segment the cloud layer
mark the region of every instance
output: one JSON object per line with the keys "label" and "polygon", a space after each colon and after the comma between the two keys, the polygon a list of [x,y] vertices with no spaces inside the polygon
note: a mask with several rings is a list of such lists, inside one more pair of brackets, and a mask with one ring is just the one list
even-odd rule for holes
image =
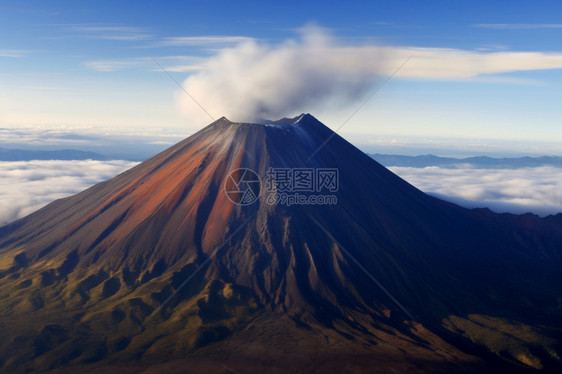
{"label": "cloud layer", "polygon": [[57,199],[77,193],[99,182],[110,178],[132,167],[138,163],[118,160],[114,161],[67,161],[51,160],[49,161],[32,161],[0,162],[0,226],[4,225],[29,214]]}
{"label": "cloud layer", "polygon": [[497,212],[507,212],[520,214],[530,212],[541,215],[555,214],[562,211],[562,169],[548,166],[543,167],[512,169],[483,169],[465,168],[455,169],[435,167],[418,168],[408,167],[390,167],[389,169],[423,191],[433,195],[469,208],[480,207],[487,207]]}
{"label": "cloud layer", "polygon": [[[456,169],[433,167],[420,168],[404,167],[390,167],[389,169],[425,192],[469,208],[480,207],[488,207],[497,212],[525,213],[530,212],[541,215],[554,214],[562,211],[562,168],[544,167],[513,169],[485,169],[463,168]],[[138,163],[119,160],[115,161],[67,161],[51,160],[53,161],[7,162],[0,162],[0,226],[21,218],[57,199],[77,193],[99,182],[110,178],[136,165]]]}

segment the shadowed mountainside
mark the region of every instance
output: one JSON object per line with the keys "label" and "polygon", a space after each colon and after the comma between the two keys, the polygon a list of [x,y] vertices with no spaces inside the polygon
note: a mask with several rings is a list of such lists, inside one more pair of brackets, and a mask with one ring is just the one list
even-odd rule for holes
{"label": "shadowed mountainside", "polygon": [[[181,372],[187,367],[202,371],[287,372],[352,372],[366,369],[381,372],[525,372],[539,369],[556,372],[562,368],[562,214],[547,216],[495,214],[488,210],[468,210],[424,194],[396,176],[307,114],[265,125],[232,123],[223,117],[192,136],[126,172],[74,196],[62,199],[0,230],[0,348],[0,371],[107,372]],[[264,183],[269,168],[334,168],[340,170],[336,205],[270,205],[264,190],[256,202],[246,206],[232,204],[223,189],[230,171],[244,167],[255,171]]]}

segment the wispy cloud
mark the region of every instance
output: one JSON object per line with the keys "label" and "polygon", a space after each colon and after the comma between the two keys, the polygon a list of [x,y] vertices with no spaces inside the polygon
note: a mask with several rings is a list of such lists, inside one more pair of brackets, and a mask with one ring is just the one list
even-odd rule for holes
{"label": "wispy cloud", "polygon": [[[485,52],[455,49],[435,48],[422,48],[410,47],[406,48],[394,47],[383,47],[379,49],[374,47],[349,48],[350,54],[360,57],[367,58],[371,55],[382,54],[385,58],[384,62],[386,72],[390,71],[408,56],[413,55],[415,56],[407,66],[399,72],[399,76],[412,78],[454,80],[473,78],[481,76],[516,72],[527,71],[562,69],[562,52],[554,53],[528,52]],[[355,66],[364,68],[368,60],[345,61],[349,69]],[[377,49],[371,52],[372,48]]]}
{"label": "wispy cloud", "polygon": [[[341,74],[369,77],[391,74],[408,56],[415,56],[397,75],[404,78],[442,80],[454,80],[485,79],[489,82],[512,84],[536,84],[536,81],[514,77],[490,77],[501,74],[528,71],[562,69],[562,51],[547,53],[542,52],[508,51],[505,46],[489,45],[475,50],[398,46],[382,46],[375,43],[354,45],[344,39],[332,37],[325,29],[311,27],[301,28],[300,38],[286,40],[282,43],[275,44],[243,36],[223,36],[219,35],[166,37],[162,38],[151,37],[143,28],[123,26],[73,26],[68,28],[83,36],[115,40],[137,40],[153,38],[148,47],[174,47],[191,46],[216,51],[213,56],[198,60],[169,62],[166,66],[168,70],[176,72],[190,72],[199,71],[210,79],[220,70],[243,76],[255,77],[253,71],[266,61],[275,66],[275,71],[270,74],[284,80],[296,70],[303,70],[298,66],[281,66],[289,61],[297,61],[299,55],[312,76],[324,71],[329,76],[337,76]],[[107,72],[143,67],[152,67],[153,63],[149,57],[120,59],[100,59],[83,63],[90,69]],[[270,60],[276,55],[281,58],[275,62]],[[252,60],[242,61],[249,58],[252,52]],[[159,61],[168,57],[158,57]],[[291,59],[288,54],[295,54]],[[558,25],[541,25],[553,27]]]}
{"label": "wispy cloud", "polygon": [[519,214],[529,212],[541,215],[554,214],[562,211],[562,169],[549,166],[541,167],[513,169],[491,169],[459,168],[455,169],[435,167],[418,168],[408,167],[390,167],[389,169],[423,191],[469,208],[480,207],[487,207],[498,212],[509,212]]}
{"label": "wispy cloud", "polygon": [[21,50],[0,50],[0,57],[8,57],[15,58],[24,57],[24,55],[29,51]]}
{"label": "wispy cloud", "polygon": [[195,72],[204,69],[203,65],[196,64],[192,64],[190,65],[174,65],[166,67],[166,70],[170,72]]}
{"label": "wispy cloud", "polygon": [[231,46],[231,45],[253,40],[253,38],[242,36],[212,35],[190,36],[159,37],[145,28],[119,25],[63,25],[63,29],[73,37],[78,37],[107,40],[130,41],[142,41],[153,40],[150,44],[145,45],[145,47],[180,47],[184,46],[209,47],[213,48]]}
{"label": "wispy cloud", "polygon": [[132,167],[138,163],[123,161],[94,161],[90,160],[80,161],[54,161],[0,162],[0,226],[21,218],[57,199],[77,193],[99,182],[110,178]]}
{"label": "wispy cloud", "polygon": [[148,67],[150,61],[146,58],[132,58],[128,59],[119,59],[103,60],[87,61],[82,64],[89,69],[101,72],[111,72],[137,68]]}
{"label": "wispy cloud", "polygon": [[127,41],[137,41],[149,39],[153,37],[145,28],[115,25],[70,25],[64,27],[66,31],[71,32],[73,37],[80,37],[106,40]]}
{"label": "wispy cloud", "polygon": [[503,30],[520,30],[543,29],[558,29],[562,28],[562,24],[516,24],[498,23],[496,24],[476,24],[472,25],[473,27],[480,28],[494,29]]}
{"label": "wispy cloud", "polygon": [[403,29],[408,28],[408,29],[415,28],[421,28],[421,26],[409,23],[401,23],[382,21],[377,21],[372,24],[383,27],[399,29]]}
{"label": "wispy cloud", "polygon": [[480,47],[476,48],[477,51],[487,52],[494,51],[504,51],[509,49],[508,46],[500,44],[496,44],[492,43],[493,44],[485,44]]}
{"label": "wispy cloud", "polygon": [[253,38],[246,37],[242,36],[185,36],[181,37],[166,37],[161,40],[158,44],[162,46],[210,46],[217,47],[217,45],[229,45],[236,44],[253,40]]}
{"label": "wispy cloud", "polygon": [[[84,66],[90,69],[101,72],[111,72],[132,69],[144,69],[154,71],[161,71],[161,69],[156,65],[151,57],[139,57],[135,58],[112,59],[88,61],[83,63]],[[202,69],[200,62],[203,60],[199,57],[189,56],[163,56],[155,58],[165,66],[167,71],[178,72],[196,71]]]}

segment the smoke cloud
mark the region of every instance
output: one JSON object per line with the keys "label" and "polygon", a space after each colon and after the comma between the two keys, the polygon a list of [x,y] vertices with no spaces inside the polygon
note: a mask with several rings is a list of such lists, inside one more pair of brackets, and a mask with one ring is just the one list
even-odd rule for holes
{"label": "smoke cloud", "polygon": [[[302,112],[318,112],[328,109],[338,111],[350,104],[357,106],[382,78],[390,75],[408,59],[408,64],[396,74],[397,78],[413,80],[456,81],[472,81],[511,84],[535,84],[539,82],[522,76],[505,76],[505,73],[545,70],[562,69],[562,53],[491,51],[381,45],[376,43],[354,44],[345,39],[333,37],[327,30],[311,25],[300,30],[299,37],[276,44],[266,41],[249,38],[236,38],[237,46],[217,49],[216,54],[193,65],[168,67],[172,71],[193,71],[182,86],[214,117],[226,116],[233,121],[252,121],[258,119],[277,119],[281,117],[298,115]],[[209,117],[185,92],[177,91],[177,98],[181,111],[196,125],[208,124]],[[223,41],[224,37],[205,37],[201,38],[175,38],[174,43],[183,43]],[[127,64],[118,60],[115,64]]]}
{"label": "smoke cloud", "polygon": [[[294,115],[337,103],[339,106],[352,103],[365,96],[377,78],[379,61],[382,57],[382,50],[372,48],[364,57],[369,59],[361,61],[356,49],[342,46],[326,31],[317,27],[307,27],[301,30],[299,39],[289,40],[277,45],[271,45],[251,39],[242,42],[235,47],[223,49],[200,66],[201,70],[185,80],[184,86],[208,112],[217,118],[223,115],[234,121],[254,121],[258,119],[274,119]],[[209,117],[184,93],[180,91],[178,98],[183,112],[191,119],[204,123],[209,123]]]}

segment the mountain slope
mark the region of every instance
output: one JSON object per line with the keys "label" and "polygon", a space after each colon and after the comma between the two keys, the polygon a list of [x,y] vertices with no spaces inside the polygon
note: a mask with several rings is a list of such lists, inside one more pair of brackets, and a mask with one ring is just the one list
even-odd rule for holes
{"label": "mountain slope", "polygon": [[[282,372],[308,371],[329,372],[337,365],[343,372],[376,367],[381,373],[394,370],[415,372],[494,371],[499,368],[556,370],[561,368],[562,264],[562,215],[551,217],[498,215],[486,210],[467,210],[425,195],[346,142],[308,114],[264,125],[231,123],[225,117],[131,170],[69,198],[59,200],[27,217],[0,229],[0,333],[7,338],[0,344],[1,369],[7,372],[27,370],[138,371],[179,370],[187,364],[207,370],[219,370],[262,371],[266,367]],[[332,192],[338,204],[271,204],[265,186],[270,168],[287,169],[339,170],[339,187]],[[259,200],[247,205],[233,204],[225,190],[234,186],[225,184],[232,171],[243,167],[255,171],[263,183]]]}

